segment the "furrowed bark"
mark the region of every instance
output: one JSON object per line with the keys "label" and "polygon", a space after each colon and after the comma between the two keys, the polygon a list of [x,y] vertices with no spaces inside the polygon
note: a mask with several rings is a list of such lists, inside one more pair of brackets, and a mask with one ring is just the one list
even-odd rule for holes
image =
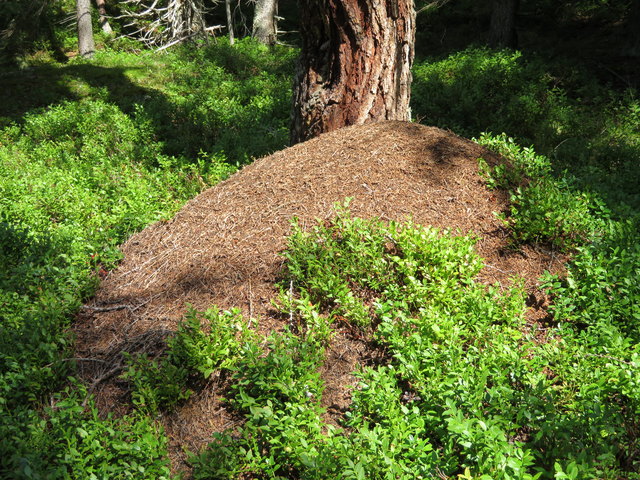
{"label": "furrowed bark", "polygon": [[411,68],[414,56],[415,18],[413,0],[300,0],[300,25],[303,43],[294,92],[294,106],[292,116],[291,141],[296,143],[345,126],[383,120],[410,120],[410,106]]}

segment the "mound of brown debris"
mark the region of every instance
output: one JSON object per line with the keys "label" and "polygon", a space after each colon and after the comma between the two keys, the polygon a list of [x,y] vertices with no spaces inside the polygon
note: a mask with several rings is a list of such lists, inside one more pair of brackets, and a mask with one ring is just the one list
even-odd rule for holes
{"label": "mound of brown debris", "polygon": [[[122,364],[121,351],[155,350],[167,332],[174,330],[189,304],[203,310],[214,304],[224,309],[240,307],[246,315],[259,320],[259,329],[265,331],[282,326],[269,301],[277,294],[274,284],[283,261],[279,254],[284,247],[292,217],[297,216],[303,226],[331,216],[333,204],[352,196],[351,211],[354,216],[413,221],[465,234],[472,231],[478,238],[477,249],[487,263],[480,280],[510,286],[513,275],[524,278],[535,306],[529,313],[532,324],[544,314],[543,298],[535,284],[544,270],[561,270],[563,259],[540,249],[525,247],[516,251],[508,248],[508,234],[493,213],[507,209],[506,194],[488,190],[478,173],[477,158],[482,157],[492,164],[499,159],[474,143],[443,130],[402,122],[385,122],[342,129],[276,153],[253,163],[223,182],[195,197],[170,221],[157,223],[130,238],[123,246],[124,259],[119,268],[106,277],[96,295],[82,311],[76,325],[78,357],[98,360],[81,362],[81,374],[92,385],[101,409],[123,412],[127,403],[124,388],[118,379]],[[211,434],[233,424],[234,420],[218,400],[215,385],[211,385],[163,420],[171,439],[174,468],[180,469],[181,446],[196,450],[206,443]],[[336,332],[323,373],[326,383],[324,401],[330,414],[348,405],[353,369],[371,354],[366,343]]]}

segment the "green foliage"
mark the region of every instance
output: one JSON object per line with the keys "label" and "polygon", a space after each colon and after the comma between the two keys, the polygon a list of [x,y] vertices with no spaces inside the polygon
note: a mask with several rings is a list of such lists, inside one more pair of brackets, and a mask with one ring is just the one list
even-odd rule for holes
{"label": "green foliage", "polygon": [[[585,339],[603,347],[613,341],[640,342],[640,284],[637,279],[640,272],[640,246],[637,241],[638,226],[630,223],[622,223],[613,226],[605,237],[578,249],[565,279],[549,277],[546,283],[556,297],[552,309],[557,318],[571,323],[580,328],[586,328]],[[606,336],[610,339],[602,344],[601,336]]]}
{"label": "green foliage", "polygon": [[[637,157],[640,143],[638,103],[634,89],[619,93],[601,84],[584,69],[563,58],[553,61],[531,54],[508,50],[495,51],[483,48],[469,48],[442,59],[416,62],[412,92],[412,112],[419,121],[453,130],[459,134],[471,137],[486,131],[498,136],[505,131],[523,145],[535,145],[536,151],[551,157],[560,169],[580,165],[581,169],[588,165],[599,171],[606,166],[623,167],[635,172],[633,177],[618,177],[630,187],[631,178],[635,181],[638,177],[637,169],[632,166],[632,159]],[[632,188],[625,188],[625,194],[636,194]]]}
{"label": "green foliage", "polygon": [[[313,228],[311,232],[304,232],[295,221],[285,254],[287,277],[282,286],[281,298],[290,284],[312,302],[330,310],[331,314],[344,318],[350,323],[363,327],[369,327],[379,315],[374,312],[395,308],[398,302],[410,309],[416,309],[426,296],[442,297],[451,285],[467,281],[481,269],[481,262],[473,251],[473,240],[461,237],[454,240],[439,235],[437,229],[417,227],[410,223],[404,225],[393,221],[386,225],[381,222],[352,218],[346,208],[339,207],[333,220]],[[438,278],[440,282],[434,283],[433,278]]]}
{"label": "green foliage", "polygon": [[[544,414],[546,420],[534,437],[534,444],[544,443],[548,454],[544,462],[550,464],[554,458],[566,457],[566,468],[554,463],[557,478],[582,478],[587,475],[598,478],[616,478],[619,467],[636,474],[640,466],[634,458],[638,439],[636,413],[640,405],[633,378],[638,377],[637,348],[640,313],[637,308],[640,301],[637,278],[640,268],[640,255],[637,248],[638,217],[628,205],[616,203],[610,191],[611,179],[629,173],[637,176],[637,171],[628,171],[628,163],[623,163],[621,169],[609,168],[610,175],[599,183],[591,181],[589,190],[580,189],[586,183],[578,170],[557,179],[550,175],[538,176],[527,171],[526,164],[539,165],[541,159],[548,164],[548,160],[518,147],[504,137],[484,135],[480,142],[507,156],[507,163],[500,168],[491,169],[481,162],[481,168],[490,185],[511,189],[511,203],[508,222],[517,241],[546,241],[574,252],[566,277],[546,275],[545,284],[554,301],[550,308],[558,325],[555,330],[562,341],[548,343],[542,350],[542,356],[553,373],[555,407]],[[581,446],[582,451],[567,452],[562,446],[572,441]],[[594,170],[602,172],[605,167],[602,162]],[[615,219],[627,214],[631,220]],[[609,202],[615,212],[609,209],[603,198]],[[564,415],[573,411],[573,417]]]}
{"label": "green foliage", "polygon": [[1,217],[4,221],[26,225],[34,232],[49,232],[62,243],[69,244],[77,262],[93,255],[94,261],[112,263],[119,258],[115,248],[121,240],[148,223],[161,219],[186,199],[197,193],[204,184],[218,180],[223,171],[211,168],[213,175],[203,180],[195,166],[181,163],[178,159],[161,155],[148,123],[133,120],[122,113],[118,108],[100,101],[63,104],[41,114],[27,116],[22,127],[9,127],[0,134],[0,167]]}
{"label": "green foliage", "polygon": [[255,341],[246,344],[240,360],[234,368],[232,391],[234,395],[232,405],[245,416],[245,422],[239,431],[239,436],[227,431],[214,436],[214,441],[204,453],[191,459],[195,468],[194,479],[232,479],[241,474],[252,475],[262,475],[268,478],[297,475],[312,465],[323,438],[324,423],[321,418],[324,411],[319,405],[322,389],[318,368],[323,359],[324,350],[312,336],[300,337],[287,331],[271,335],[267,340],[266,355]]}
{"label": "green foliage", "polygon": [[[234,162],[247,163],[252,159],[285,147],[288,143],[288,128],[291,92],[291,78],[297,51],[283,47],[271,49],[251,39],[239,40],[232,48],[223,37],[215,44],[198,49],[182,50],[174,77],[175,86],[168,97],[173,119],[170,128],[175,131],[165,133],[166,126],[160,124],[159,135],[176,138],[166,145],[172,151],[193,155],[200,150],[222,152]],[[152,105],[151,115],[168,115]]]}
{"label": "green foliage", "polygon": [[457,133],[469,136],[477,135],[484,131],[490,131],[494,133],[508,132],[526,143],[534,142],[551,148],[559,133],[572,125],[566,125],[570,120],[565,92],[553,86],[554,78],[545,71],[545,64],[538,60],[525,58],[517,51],[494,51],[482,48],[470,48],[438,61],[416,63],[414,70],[414,82],[412,90],[412,110],[417,118],[430,124],[453,129]]}
{"label": "green foliage", "polygon": [[540,179],[548,176],[551,172],[551,163],[547,157],[537,154],[532,147],[522,147],[504,133],[497,135],[482,133],[476,141],[481,145],[502,156],[505,162],[490,168],[485,160],[480,157],[479,162],[480,171],[490,188],[512,189],[520,185],[527,179]]}
{"label": "green foliage", "polygon": [[316,343],[307,339],[297,337],[289,332],[281,334],[274,334],[268,339],[266,347],[268,351],[267,355],[262,355],[262,350],[254,345],[244,351],[234,376],[235,383],[233,388],[237,393],[238,407],[242,410],[249,410],[257,404],[263,404],[269,401],[283,405],[287,403],[303,404],[312,398],[318,398],[321,394],[319,375],[316,370],[323,360],[324,349],[319,347]]}
{"label": "green foliage", "polygon": [[59,34],[56,30],[56,24],[64,18],[64,7],[69,7],[61,1],[53,2],[45,0],[4,0],[0,6],[0,51],[0,64],[23,64],[25,56],[39,50],[48,50],[60,54],[55,50],[59,48]]}
{"label": "green foliage", "polygon": [[[221,43],[195,52],[186,48],[167,55],[135,54],[104,49],[90,63],[77,58],[63,65],[44,57],[32,58],[29,70],[11,69],[4,73],[0,99],[3,109],[0,124],[0,308],[0,435],[13,441],[4,444],[0,457],[0,476],[11,478],[59,478],[62,470],[77,478],[159,478],[168,474],[153,465],[166,465],[158,446],[157,455],[143,447],[140,458],[127,467],[109,452],[126,450],[120,440],[135,443],[163,442],[162,433],[141,415],[113,423],[78,413],[73,420],[93,438],[104,437],[103,447],[92,456],[54,432],[47,422],[54,421],[57,410],[42,411],[41,404],[62,387],[73,370],[71,337],[65,333],[76,310],[95,287],[99,278],[120,259],[118,247],[128,236],[152,222],[167,218],[187,199],[236,170],[234,164],[285,146],[290,86],[286,75],[292,71],[294,52],[284,48],[266,50],[251,41],[241,41],[234,50]],[[156,359],[132,358],[129,373],[139,411],[153,413],[185,399],[205,377],[228,367],[239,346],[233,342],[240,322],[236,314],[211,312],[191,313],[168,343],[170,354]],[[31,449],[36,439],[42,446],[59,442],[57,449]],[[212,324],[209,333],[204,333],[199,322]],[[56,32],[56,40],[65,44],[65,39]]]}
{"label": "green foliage", "polygon": [[502,215],[516,242],[547,242],[566,250],[580,245],[600,235],[606,229],[611,213],[598,194],[579,190],[579,181],[565,173],[562,178],[552,178],[550,161],[546,157],[536,154],[532,148],[522,148],[504,134],[497,136],[483,134],[477,142],[502,155],[505,162],[490,168],[484,159],[479,159],[479,168],[489,187],[507,189],[510,194],[510,204],[508,216]]}
{"label": "green foliage", "polygon": [[[637,445],[638,369],[636,342],[624,341],[623,332],[603,350],[594,349],[585,339],[604,347],[602,338],[560,325],[552,329],[546,342],[539,342],[523,323],[524,293],[517,285],[506,291],[476,283],[474,279],[482,265],[471,249],[473,242],[414,225],[352,218],[345,207],[337,207],[336,218],[303,232],[296,223],[285,252],[287,276],[282,281],[283,312],[288,312],[303,335],[274,334],[268,339],[265,355],[260,345],[248,343],[242,359],[234,368],[231,405],[246,418],[242,428],[216,435],[208,450],[192,458],[195,478],[231,479],[240,477],[321,479],[330,478],[363,479],[428,478],[437,474],[482,479],[603,478],[632,477],[638,466],[633,457]],[[387,355],[387,364],[362,368],[349,410],[343,418],[345,430],[325,425],[321,407],[322,383],[316,371],[323,360],[328,321],[360,323],[360,316],[350,316],[343,303],[334,301],[346,290],[364,305],[375,340]],[[634,296],[628,303],[622,299],[619,307],[632,308]],[[586,307],[573,304],[571,308],[591,314]],[[572,296],[576,299],[587,295],[583,290]],[[623,285],[620,293],[630,293],[628,284]],[[369,272],[369,280],[361,279],[363,271]],[[557,295],[568,296],[555,286]]]}
{"label": "green foliage", "polygon": [[180,402],[189,398],[194,391],[187,389],[189,371],[185,368],[166,361],[151,360],[145,355],[133,356],[127,355],[128,368],[121,377],[130,383],[132,400],[137,409],[150,415],[157,415],[160,409],[169,410]]}
{"label": "green foliage", "polygon": [[[232,47],[223,39],[203,48],[182,47],[156,56],[120,39],[112,42],[90,63],[78,58],[59,66],[46,54],[30,59],[30,69],[3,71],[0,147],[0,428],[0,476],[8,478],[168,478],[165,437],[149,416],[177,405],[212,376],[224,375],[230,406],[245,421],[241,427],[215,435],[211,447],[192,459],[195,478],[407,479],[420,478],[639,478],[640,386],[638,248],[640,109],[635,90],[617,92],[565,58],[552,61],[526,53],[472,48],[435,60],[415,63],[412,111],[418,118],[468,136],[482,134],[479,142],[508,158],[504,165],[480,165],[490,187],[509,189],[512,205],[504,218],[517,242],[548,242],[573,254],[565,277],[545,276],[553,317],[544,324],[523,323],[524,295],[520,288],[483,287],[474,280],[482,265],[470,239],[411,224],[352,218],[344,206],[332,220],[305,232],[296,223],[285,254],[286,267],[277,304],[291,325],[260,343],[236,312],[189,312],[159,357],[131,357],[127,374],[137,412],[121,419],[100,418],[81,385],[60,393],[72,372],[71,339],[65,332],[75,311],[95,286],[98,275],[119,260],[117,245],[133,232],[172,213],[186,199],[232,172],[237,165],[285,146],[295,50],[242,40]],[[379,365],[362,367],[341,429],[326,423],[320,370],[333,327],[367,340],[386,355]],[[70,47],[73,33],[42,29],[36,36],[26,30],[2,40],[14,60],[34,46]],[[596,18],[620,20],[630,2],[536,2],[544,12],[570,11]],[[5,2],[0,25],[13,15],[22,23],[37,3]],[[59,6],[47,4],[47,24]],[[487,9],[471,3],[473,12]]]}
{"label": "green foliage", "polygon": [[288,145],[288,128],[291,92],[291,82],[297,50],[285,47],[269,48],[249,38],[238,40],[232,48],[225,37],[196,49],[191,46],[180,47],[161,56],[152,53],[130,54],[110,50],[98,51],[91,64],[79,63],[59,68],[48,75],[67,77],[73,88],[72,95],[82,97],[88,96],[102,98],[116,104],[131,116],[142,106],[139,115],[152,125],[154,134],[163,144],[163,153],[194,158],[201,152],[223,156],[232,164],[243,164]]}
{"label": "green foliage", "polygon": [[[196,372],[206,379],[210,377],[214,371],[222,369],[230,369],[239,359],[242,346],[251,334],[238,309],[221,312],[213,306],[210,310],[200,313],[191,308],[187,313],[184,321],[180,323],[176,332],[167,342],[169,349],[168,360],[175,365],[180,365],[192,372]],[[203,321],[208,327],[208,332],[204,333],[202,325]]]}
{"label": "green foliage", "polygon": [[4,440],[0,446],[0,471],[4,478],[23,479],[85,478],[102,479],[150,478],[165,479],[171,478],[167,458],[167,442],[159,425],[145,417],[131,416],[115,419],[111,417],[100,418],[97,409],[90,401],[85,408],[82,400],[87,392],[77,385],[73,391],[69,389],[52,397],[51,404],[41,415],[32,410],[16,409],[12,411],[2,411],[2,432]]}
{"label": "green foliage", "polygon": [[[178,47],[161,55],[138,50],[120,52],[117,45],[99,50],[91,61],[76,58],[64,64],[48,62],[31,66],[28,72],[10,69],[3,83],[6,88],[0,90],[0,104],[5,104],[0,121],[0,127],[12,120],[21,122],[24,115],[40,107],[50,107],[67,100],[100,100],[117,107],[138,125],[145,125],[162,154],[179,157],[181,162],[195,163],[199,156],[221,159],[232,165],[242,164],[287,146],[292,74],[297,50],[285,47],[268,48],[250,39],[239,39],[232,48],[224,37],[195,49],[193,45]],[[22,95],[26,84],[32,91],[29,96]]]}
{"label": "green foliage", "polygon": [[[245,323],[237,310],[220,312],[216,307],[201,313],[190,309],[174,334],[167,340],[168,350],[164,358],[151,360],[147,355],[132,356],[128,355],[128,368],[122,376],[131,383],[133,403],[142,411],[154,415],[161,409],[170,409],[180,402],[189,398],[194,393],[189,387],[196,376],[195,382],[209,379],[213,373],[230,369],[239,359],[244,342],[249,338],[250,334]],[[208,324],[209,332],[203,330],[202,320]]]}
{"label": "green foliage", "polygon": [[[0,431],[6,433],[19,427],[26,430],[37,414],[33,410],[51,392],[61,387],[73,364],[63,359],[72,343],[65,331],[72,315],[95,286],[98,272],[112,265],[121,257],[116,247],[132,233],[150,222],[164,218],[209,182],[218,180],[227,167],[210,166],[207,178],[198,173],[198,167],[163,155],[147,123],[127,117],[116,107],[101,101],[62,104],[43,113],[27,115],[22,126],[10,126],[0,131],[0,247],[0,314],[3,320],[0,330],[0,409],[4,412],[0,418]],[[19,450],[27,447],[19,443],[29,438],[18,434],[14,447]],[[1,471],[13,471],[16,465],[2,464]]]}
{"label": "green foliage", "polygon": [[578,246],[594,236],[602,226],[602,222],[593,215],[592,211],[602,205],[597,198],[586,193],[572,189],[566,181],[537,181],[525,188],[517,188],[511,195],[510,216],[507,220],[513,230],[514,240],[521,242],[549,242],[563,249]]}

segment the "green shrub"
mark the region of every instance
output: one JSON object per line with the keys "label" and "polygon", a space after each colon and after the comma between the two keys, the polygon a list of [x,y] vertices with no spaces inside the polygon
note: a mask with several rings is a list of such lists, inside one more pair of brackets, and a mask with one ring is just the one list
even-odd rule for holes
{"label": "green shrub", "polygon": [[532,147],[522,147],[512,138],[503,133],[499,135],[493,135],[489,133],[482,133],[479,138],[474,139],[477,143],[502,156],[505,162],[490,168],[483,158],[478,159],[481,173],[490,188],[514,189],[530,179],[540,180],[551,175],[551,163],[547,157],[537,154]]}
{"label": "green shrub", "polygon": [[[546,275],[545,284],[553,299],[550,309],[558,325],[555,330],[562,344],[549,343],[540,353],[553,373],[555,383],[551,409],[547,411],[531,444],[536,451],[542,445],[546,455],[540,456],[548,471],[555,471],[558,478],[582,478],[586,475],[599,478],[616,478],[621,467],[628,472],[637,472],[639,464],[633,459],[637,441],[635,413],[640,406],[633,379],[638,376],[636,345],[640,328],[637,306],[640,302],[636,278],[640,270],[640,256],[637,250],[637,216],[631,206],[614,202],[609,187],[612,179],[626,171],[613,168],[610,176],[589,184],[578,170],[557,179],[550,175],[534,176],[528,170],[528,165],[548,164],[548,160],[518,147],[505,138],[484,135],[480,142],[507,156],[507,162],[499,168],[489,168],[485,163],[480,166],[490,185],[511,189],[511,204],[507,221],[516,240],[550,242],[574,253],[565,277]],[[566,450],[565,445],[572,442],[581,447],[577,450]],[[589,170],[603,172],[603,164]],[[565,457],[565,467],[554,461]],[[624,216],[630,216],[632,220],[613,220]],[[613,213],[605,203],[606,199],[613,208]]]}
{"label": "green shrub", "polygon": [[496,135],[506,132],[521,144],[534,145],[537,152],[547,155],[553,162],[556,171],[570,170],[574,176],[595,179],[595,184],[611,184],[606,190],[617,200],[629,201],[628,195],[633,195],[637,206],[637,192],[633,187],[638,181],[637,159],[640,142],[640,122],[637,93],[632,89],[617,93],[607,85],[601,84],[585,69],[566,59],[549,60],[535,55],[509,50],[491,50],[484,48],[469,48],[442,59],[431,59],[415,63],[412,91],[412,112],[418,121],[454,130],[458,134],[471,137],[487,132]]}
{"label": "green shrub", "polygon": [[[168,341],[169,352],[168,359],[173,364],[183,366],[192,372],[200,374],[205,380],[218,370],[228,370],[239,360],[243,344],[251,335],[246,322],[243,319],[238,309],[220,312],[215,306],[201,313],[191,309],[186,313],[184,321],[180,323],[176,332]],[[203,321],[207,327],[208,333],[203,332]]]}
{"label": "green shrub", "polygon": [[224,37],[213,44],[196,49],[182,48],[169,55],[171,77],[163,79],[166,83],[162,88],[164,95],[150,94],[144,103],[145,115],[154,126],[156,135],[164,141],[164,151],[171,154],[194,157],[200,152],[223,154],[233,164],[245,164],[255,158],[269,154],[288,145],[289,115],[291,100],[291,82],[297,50],[284,47],[269,48],[249,38],[238,40],[232,48]]}
{"label": "green shrub", "polygon": [[603,205],[598,198],[570,188],[567,182],[559,181],[538,181],[532,183],[526,188],[518,188],[511,193],[508,223],[513,230],[514,240],[521,242],[549,242],[563,249],[567,249],[583,244],[603,229],[603,222],[594,216],[592,211]]}
{"label": "green shrub", "polygon": [[497,51],[481,48],[470,48],[461,52],[454,53],[442,60],[417,62],[413,69],[414,79],[412,90],[412,113],[419,121],[453,130],[460,134],[471,137],[487,130],[496,134],[507,132],[523,142],[544,146],[543,151],[557,144],[559,136],[566,133],[571,125],[570,105],[564,91],[553,87],[554,79],[546,70],[546,65],[539,60],[525,57],[520,52],[507,50]]}
{"label": "green shrub", "polygon": [[244,351],[234,375],[235,382],[233,388],[236,392],[238,409],[249,412],[254,406],[271,402],[276,405],[306,403],[311,399],[320,397],[322,390],[317,369],[323,360],[324,350],[314,343],[286,332],[270,336],[267,341],[267,355],[263,354],[262,349],[254,345]]}
{"label": "green shrub", "polygon": [[[168,350],[163,358],[151,360],[147,355],[134,356],[128,355],[128,368],[122,377],[131,383],[133,402],[141,411],[156,415],[160,409],[170,409],[180,402],[189,398],[193,392],[188,386],[209,379],[213,374],[228,370],[239,360],[243,345],[251,335],[238,310],[221,312],[215,307],[203,312],[190,309],[176,331],[167,341]],[[203,330],[202,319],[208,324],[209,333]]]}
{"label": "green shrub", "polygon": [[551,174],[551,163],[545,156],[536,154],[532,147],[523,148],[505,135],[494,136],[489,134],[481,134],[478,143],[502,155],[504,162],[490,168],[484,159],[479,159],[479,168],[489,187],[508,189],[510,196],[509,212],[502,212],[501,216],[510,228],[513,239],[517,242],[537,242],[550,243],[565,250],[577,247],[602,234],[606,227],[611,213],[598,194],[579,189],[580,181],[566,173],[560,178],[554,178]]}
{"label": "green shrub", "polygon": [[146,417],[134,416],[100,418],[97,410],[90,400],[85,407],[83,400],[87,390],[76,384],[72,392],[68,389],[52,398],[49,406],[40,414],[32,410],[18,409],[11,411],[1,410],[0,432],[5,440],[0,444],[0,474],[3,478],[22,479],[49,478],[92,478],[104,480],[110,479],[143,478],[170,479],[170,474],[167,453],[167,442],[159,425]]}
{"label": "green shrub", "polygon": [[323,359],[324,351],[315,341],[295,336],[291,332],[273,333],[267,340],[266,354],[256,341],[247,344],[243,350],[241,358],[234,367],[232,390],[233,396],[231,404],[245,417],[245,424],[236,433],[226,432],[214,435],[214,440],[206,451],[191,459],[194,469],[194,478],[232,479],[242,475],[256,475],[274,479],[284,476],[296,476],[313,464],[319,445],[323,443],[323,431],[326,427],[321,417],[324,411],[319,405],[322,389],[318,368]]}
{"label": "green shrub", "polygon": [[[473,281],[481,266],[469,238],[457,238],[415,225],[352,218],[344,207],[338,207],[336,218],[303,232],[296,223],[284,254],[286,274],[282,281],[281,305],[302,335],[273,334],[268,341],[266,354],[258,344],[248,345],[242,361],[234,367],[231,403],[246,420],[242,428],[217,434],[208,449],[192,459],[195,478],[231,479],[244,476],[274,478],[410,479],[437,475],[490,479],[581,478],[637,478],[636,448],[638,355],[633,342],[624,340],[624,331],[605,347],[601,338],[568,329],[563,322],[550,328],[547,342],[541,342],[523,319],[525,293],[517,284],[509,290],[483,286]],[[322,382],[316,371],[322,361],[328,320],[344,328],[350,321],[360,327],[360,316],[352,315],[339,295],[347,295],[363,304],[369,330],[387,358],[377,366],[362,366],[349,410],[342,419],[345,430],[324,424],[321,407]],[[621,286],[620,294],[629,291],[628,283]],[[603,350],[588,345],[587,337]],[[574,298],[587,296],[582,290]],[[585,306],[572,306],[586,312]]]}
{"label": "green shrub", "polygon": [[[205,168],[203,159],[199,165],[190,165],[180,160],[162,155],[147,123],[129,118],[113,105],[100,101],[61,104],[47,111],[26,116],[21,126],[11,126],[0,131],[0,263],[0,314],[3,319],[0,329],[0,432],[13,436],[1,468],[3,472],[14,472],[17,452],[28,450],[31,436],[16,431],[29,431],[38,420],[40,403],[64,384],[74,365],[67,360],[72,342],[66,331],[81,302],[94,290],[100,269],[113,266],[120,256],[117,246],[136,230],[175,211],[188,198],[196,194],[208,181],[215,181],[228,170],[212,164]],[[36,479],[48,463],[44,461],[30,467]],[[210,171],[203,179],[198,168]],[[53,434],[46,428],[41,436]]]}
{"label": "green shrub", "polygon": [[[638,280],[640,273],[640,246],[637,241],[638,230],[636,225],[629,223],[622,223],[613,226],[606,236],[590,244],[579,248],[571,263],[566,278],[561,279],[552,277],[547,277],[547,285],[553,293],[554,299],[552,310],[559,320],[566,321],[592,331],[586,333],[587,337],[601,329],[615,329],[614,339],[620,335],[635,343],[640,341],[640,284]],[[595,343],[601,344],[602,338]]]}
{"label": "green shrub", "polygon": [[127,354],[127,370],[122,374],[122,378],[128,381],[131,386],[131,394],[133,405],[142,412],[151,415],[157,415],[160,409],[170,410],[180,402],[189,398],[194,391],[187,389],[189,371],[185,368],[167,361],[150,360],[147,355],[132,356]]}
{"label": "green shrub", "polygon": [[[336,209],[336,218],[324,225],[317,225],[309,232],[304,232],[295,221],[284,256],[286,260],[286,277],[282,285],[281,298],[290,286],[302,292],[310,301],[328,309],[335,316],[344,317],[347,321],[361,327],[367,327],[376,321],[375,311],[395,307],[395,301],[410,309],[418,308],[425,297],[432,296],[439,298],[445,295],[449,286],[469,281],[481,268],[480,260],[473,251],[473,240],[461,237],[451,240],[434,229],[393,222],[386,225],[381,222],[352,218],[345,207]],[[438,278],[440,282],[434,283],[433,278]]]}

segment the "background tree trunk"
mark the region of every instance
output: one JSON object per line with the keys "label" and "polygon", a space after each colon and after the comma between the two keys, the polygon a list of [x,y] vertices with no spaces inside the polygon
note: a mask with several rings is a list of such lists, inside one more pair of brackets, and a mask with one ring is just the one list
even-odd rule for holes
{"label": "background tree trunk", "polygon": [[294,104],[292,116],[291,141],[296,143],[345,126],[380,120],[410,120],[409,104],[415,33],[415,13],[412,0],[300,0],[300,29],[303,43],[294,92]]}
{"label": "background tree trunk", "polygon": [[99,23],[103,32],[109,35],[113,35],[113,31],[108,21],[107,16],[105,5],[105,0],[96,0],[96,5],[98,10],[99,16]]}
{"label": "background tree trunk", "polygon": [[489,38],[488,42],[491,47],[502,47],[517,48],[517,32],[515,27],[516,15],[519,4],[519,0],[494,0],[491,18]]}
{"label": "background tree trunk", "polygon": [[277,38],[277,25],[276,20],[277,0],[256,0],[253,24],[252,36],[261,42],[268,45],[275,45]]}
{"label": "background tree trunk", "polygon": [[624,53],[630,56],[636,57],[640,57],[640,0],[636,0],[631,4],[627,20],[626,33],[627,45]]}
{"label": "background tree trunk", "polygon": [[91,7],[90,0],[76,0],[77,20],[78,42],[79,53],[81,57],[88,58],[92,57],[95,51],[95,46],[93,36],[91,14]]}
{"label": "background tree trunk", "polygon": [[225,4],[227,21],[228,32],[230,45],[234,45],[234,37],[233,18],[231,10],[231,0],[225,0]]}

